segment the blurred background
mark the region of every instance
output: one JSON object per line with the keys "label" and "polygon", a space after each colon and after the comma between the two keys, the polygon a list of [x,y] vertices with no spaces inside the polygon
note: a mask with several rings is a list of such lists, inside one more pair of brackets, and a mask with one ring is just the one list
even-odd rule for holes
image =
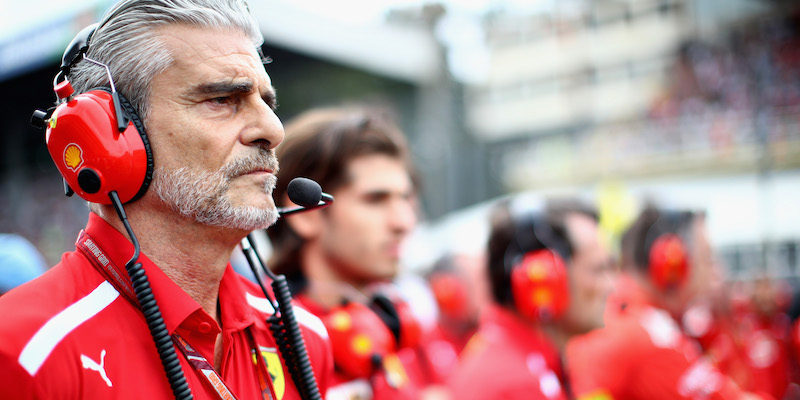
{"label": "blurred background", "polygon": [[[795,278],[800,270],[800,6],[793,0],[456,0],[435,3],[407,0],[365,1],[258,0],[249,2],[265,36],[264,52],[273,61],[266,66],[279,95],[278,115],[285,121],[307,108],[334,104],[367,102],[391,109],[408,135],[423,179],[422,202],[423,222],[410,241],[405,263],[413,270],[426,269],[445,249],[478,249],[487,233],[483,217],[492,201],[505,196],[577,194],[594,198],[601,209],[603,224],[612,242],[648,198],[667,206],[686,206],[707,209],[710,235],[732,280],[766,274],[778,278]],[[53,104],[52,82],[64,48],[80,28],[98,20],[114,0],[0,0],[0,91],[5,92],[0,109],[0,232],[19,234],[33,242],[51,266],[69,249],[89,214],[83,200],[64,197],[61,180],[45,149],[43,132],[29,126],[31,111]]]}

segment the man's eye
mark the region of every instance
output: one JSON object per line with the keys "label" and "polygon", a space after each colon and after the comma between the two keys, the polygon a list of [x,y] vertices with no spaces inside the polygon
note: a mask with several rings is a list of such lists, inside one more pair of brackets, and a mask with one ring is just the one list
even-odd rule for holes
{"label": "man's eye", "polygon": [[216,97],[209,100],[212,102],[218,104],[225,104],[229,102],[230,100],[230,98],[226,96],[222,96],[224,97]]}

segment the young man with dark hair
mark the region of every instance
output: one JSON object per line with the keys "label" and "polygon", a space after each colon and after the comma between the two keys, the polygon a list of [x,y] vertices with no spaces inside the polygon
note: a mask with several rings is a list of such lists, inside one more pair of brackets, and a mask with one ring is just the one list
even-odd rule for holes
{"label": "young man with dark hair", "polygon": [[274,271],[287,276],[299,301],[325,322],[333,342],[336,379],[329,395],[335,398],[415,399],[420,397],[413,377],[416,372],[407,356],[413,356],[411,349],[418,338],[418,329],[401,299],[386,293],[387,284],[398,274],[401,245],[417,221],[416,194],[417,187],[405,138],[397,126],[384,114],[368,108],[343,107],[312,110],[298,116],[286,126],[286,140],[276,149],[282,162],[274,197],[280,206],[290,205],[287,193],[288,181],[295,177],[306,177],[316,181],[336,200],[332,207],[286,216],[267,232],[275,251],[269,263]]}

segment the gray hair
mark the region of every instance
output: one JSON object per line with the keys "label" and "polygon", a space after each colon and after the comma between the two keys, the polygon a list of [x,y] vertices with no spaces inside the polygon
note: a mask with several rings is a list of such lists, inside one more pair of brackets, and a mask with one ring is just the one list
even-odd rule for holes
{"label": "gray hair", "polygon": [[[149,96],[152,77],[168,68],[173,63],[173,56],[155,31],[158,27],[174,24],[182,24],[195,27],[217,29],[236,29],[247,35],[261,54],[260,49],[263,39],[256,21],[252,16],[244,0],[122,0],[108,11],[91,38],[87,57],[106,64],[110,69],[117,90],[125,96],[136,110],[145,125],[149,112]],[[102,86],[109,86],[107,76],[103,68],[86,61],[81,61],[72,68],[69,79],[77,94]]]}

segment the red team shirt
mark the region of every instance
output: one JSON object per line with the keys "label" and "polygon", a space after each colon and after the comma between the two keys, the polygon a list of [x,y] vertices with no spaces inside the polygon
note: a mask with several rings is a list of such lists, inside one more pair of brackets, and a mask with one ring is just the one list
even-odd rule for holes
{"label": "red team shirt", "polygon": [[[0,297],[0,315],[4,316],[0,330],[0,399],[167,399],[173,397],[156,349],[143,316],[119,284],[113,284],[99,271],[113,263],[120,272],[133,253],[133,246],[126,238],[98,216],[91,213],[87,227],[76,244],[77,250],[64,254],[60,263],[39,278]],[[143,254],[140,259],[146,271],[169,333],[179,336],[213,364],[216,336],[222,332],[222,356],[218,373],[237,399],[301,399],[276,350],[275,342],[265,322],[273,309],[258,287],[239,275],[228,265],[220,285],[218,305],[222,328],[185,292],[172,281]],[[323,396],[333,369],[331,350],[326,331],[320,320],[299,307],[295,307],[313,368]],[[179,350],[178,357],[195,399],[219,399],[218,395],[204,377],[188,363]],[[271,379],[263,393],[258,377],[265,365]],[[250,332],[264,360],[259,370]]]}
{"label": "red team shirt", "polygon": [[567,397],[562,387],[563,377],[558,351],[540,331],[534,329],[509,310],[496,306],[487,310],[478,332],[466,347],[462,360],[449,380],[449,385],[453,393],[453,399],[465,400],[470,399],[498,399],[511,400],[566,399]]}
{"label": "red team shirt", "polygon": [[[638,293],[632,293],[638,299],[608,321],[606,327],[570,341],[567,347],[566,361],[574,393],[579,400],[643,399],[650,400],[674,400],[678,399],[709,400],[738,399],[742,393],[741,389],[717,369],[708,358],[703,356],[699,345],[685,334],[675,320],[665,311],[651,305]],[[630,287],[634,292],[641,289]]]}

